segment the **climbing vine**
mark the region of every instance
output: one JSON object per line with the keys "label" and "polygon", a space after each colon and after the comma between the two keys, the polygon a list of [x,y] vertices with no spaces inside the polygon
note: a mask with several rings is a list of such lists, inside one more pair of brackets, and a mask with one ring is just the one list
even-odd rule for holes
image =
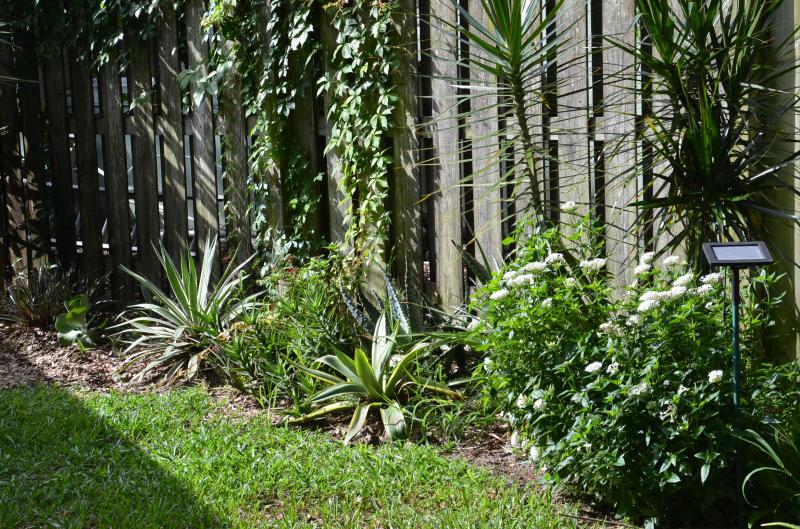
{"label": "climbing vine", "polygon": [[388,148],[389,135],[393,126],[392,117],[397,99],[391,76],[398,63],[393,42],[399,30],[392,19],[397,7],[393,2],[378,1],[344,3],[331,5],[335,35],[335,46],[329,58],[329,70],[320,81],[320,91],[327,93],[330,101],[328,112],[331,134],[325,153],[335,151],[338,155],[341,174],[340,188],[347,201],[345,220],[346,230],[345,239],[352,247],[356,256],[367,262],[381,259],[390,220],[386,204],[389,189],[388,174],[392,161]]}

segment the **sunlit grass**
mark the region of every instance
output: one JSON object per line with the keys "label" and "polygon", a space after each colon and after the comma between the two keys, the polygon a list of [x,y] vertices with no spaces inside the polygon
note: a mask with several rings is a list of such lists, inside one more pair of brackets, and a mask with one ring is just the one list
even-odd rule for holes
{"label": "sunlit grass", "polygon": [[61,389],[45,388],[0,391],[0,527],[145,527],[240,528],[265,527],[387,527],[400,528],[441,527],[498,527],[553,528],[574,527],[574,520],[564,517],[541,492],[530,492],[466,463],[441,457],[434,448],[414,445],[345,446],[320,433],[273,427],[264,414],[246,420],[229,415],[200,388],[177,390],[164,394],[136,395],[77,395]]}

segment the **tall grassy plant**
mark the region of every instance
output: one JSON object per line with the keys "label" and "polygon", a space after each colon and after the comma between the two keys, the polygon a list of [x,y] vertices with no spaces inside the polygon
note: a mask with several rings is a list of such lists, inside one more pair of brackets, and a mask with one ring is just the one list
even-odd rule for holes
{"label": "tall grassy plant", "polygon": [[[498,113],[507,125],[502,129],[495,125],[485,128],[487,135],[481,136],[481,140],[490,140],[499,147],[497,152],[490,153],[492,163],[505,162],[520,193],[524,187],[530,195],[530,209],[527,213],[540,221],[544,219],[542,199],[543,187],[541,168],[547,153],[534,139],[534,114],[547,112],[547,101],[551,101],[558,87],[544,81],[549,67],[563,69],[571,65],[573,61],[552,61],[565,42],[565,37],[578,13],[578,3],[566,5],[564,0],[556,0],[549,10],[544,10],[543,3],[526,0],[482,0],[483,16],[478,17],[456,0],[452,1],[455,14],[450,20],[438,19],[437,23],[457,36],[463,48],[469,49],[469,59],[458,58],[457,67],[466,69],[469,79],[445,78],[440,80],[451,83],[461,92],[458,117],[461,122],[474,124],[486,119],[497,121]],[[452,56],[459,57],[460,51],[452,50]],[[511,152],[523,154],[516,157],[508,156]],[[434,50],[438,56],[442,50]],[[497,186],[506,185],[498,181]]]}
{"label": "tall grassy plant", "polygon": [[[620,74],[631,87],[641,73],[642,94],[652,94],[652,112],[645,115],[640,138],[652,151],[652,180],[632,206],[639,208],[638,227],[650,225],[654,211],[659,216],[652,233],[655,240],[666,241],[663,252],[683,248],[696,267],[701,263],[701,242],[711,240],[774,239],[766,221],[769,217],[798,224],[798,216],[778,204],[774,198],[781,193],[798,194],[793,181],[783,180],[780,170],[795,163],[800,153],[794,139],[797,130],[787,120],[799,99],[793,77],[799,65],[792,55],[797,31],[778,41],[774,36],[773,23],[782,0],[720,0],[663,2],[652,0],[636,0],[641,41],[637,46],[611,38],[611,43],[631,55],[638,67],[625,70]],[[625,178],[638,178],[641,168],[631,170]],[[790,88],[778,88],[791,79]]]}
{"label": "tall grassy plant", "polygon": [[153,370],[165,370],[163,383],[173,383],[181,379],[189,380],[195,377],[204,362],[212,356],[221,334],[244,312],[257,307],[256,294],[240,298],[243,283],[248,276],[243,271],[249,263],[249,259],[237,266],[229,265],[217,283],[212,285],[212,271],[217,241],[206,241],[204,256],[199,273],[191,255],[185,255],[177,265],[162,245],[157,253],[169,285],[169,293],[163,290],[147,278],[124,267],[125,271],[140,283],[145,301],[131,306],[118,327],[124,339],[128,337],[128,346],[125,352],[130,355],[120,368],[121,373],[143,362],[144,366],[133,379],[141,380]]}

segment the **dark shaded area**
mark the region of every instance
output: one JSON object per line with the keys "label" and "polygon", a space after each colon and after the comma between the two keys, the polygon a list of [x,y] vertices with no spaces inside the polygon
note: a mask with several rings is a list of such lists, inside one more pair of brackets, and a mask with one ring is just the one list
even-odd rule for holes
{"label": "dark shaded area", "polygon": [[[30,387],[0,390],[0,528],[41,527],[184,528],[224,528],[229,526],[201,503],[196,496],[161,463],[152,459],[125,434],[117,430],[68,390],[56,386],[38,385]],[[32,364],[27,371],[36,369]]]}

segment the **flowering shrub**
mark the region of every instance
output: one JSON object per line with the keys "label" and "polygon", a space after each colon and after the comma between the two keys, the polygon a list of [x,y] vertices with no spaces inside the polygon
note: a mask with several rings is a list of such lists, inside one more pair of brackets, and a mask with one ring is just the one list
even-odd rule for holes
{"label": "flowering shrub", "polygon": [[[668,257],[657,267],[652,254],[644,254],[634,271],[638,279],[621,293],[614,289],[603,258],[593,256],[595,248],[574,241],[569,245],[570,263],[557,249],[565,247],[556,229],[526,241],[514,260],[485,286],[474,305],[479,318],[470,331],[481,335],[486,355],[482,368],[487,392],[501,403],[504,418],[513,426],[512,444],[527,451],[548,480],[650,524],[678,515],[684,522],[700,514],[707,515],[735,493],[731,474],[733,413],[732,409],[729,324],[722,314],[726,298],[722,273],[699,276],[686,272],[679,257]],[[796,372],[793,367],[776,367],[753,360],[753,343],[746,344],[744,422],[751,427],[774,419],[765,410],[781,410],[780,398],[791,402],[798,394],[790,386]],[[763,314],[770,307],[752,303],[742,318],[748,336],[756,336],[767,323]],[[750,279],[750,288],[763,288],[775,279],[763,273]]]}

